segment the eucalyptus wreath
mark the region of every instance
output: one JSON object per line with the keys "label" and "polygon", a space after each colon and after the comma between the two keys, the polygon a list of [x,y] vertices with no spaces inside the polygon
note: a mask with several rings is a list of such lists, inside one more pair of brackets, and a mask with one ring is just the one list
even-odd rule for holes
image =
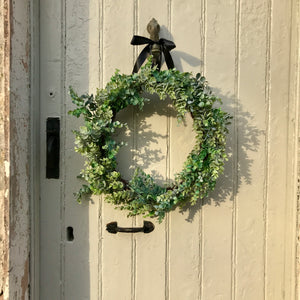
{"label": "eucalyptus wreath", "polygon": [[[214,104],[221,101],[210,89],[204,76],[197,74],[194,78],[191,73],[181,72],[175,69],[160,71],[153,67],[150,58],[140,72],[130,75],[120,74],[118,69],[104,89],[98,89],[95,95],[84,95],[80,96],[70,87],[70,94],[72,101],[77,107],[68,113],[76,117],[83,116],[85,125],[74,131],[75,137],[75,150],[85,157],[85,165],[79,176],[86,181],[75,195],[80,203],[84,197],[93,194],[97,195],[105,194],[105,201],[113,204],[118,208],[129,211],[129,217],[140,214],[151,217],[157,217],[160,221],[164,218],[166,213],[178,206],[182,206],[188,203],[194,204],[201,199],[207,196],[209,191],[214,189],[218,176],[222,173],[227,156],[225,151],[226,141],[226,136],[231,117],[228,113],[223,111],[219,106],[215,107]],[[116,120],[116,114],[123,109],[130,105],[139,107],[142,111],[145,101],[151,101],[143,96],[144,92],[158,95],[160,100],[171,99],[173,105],[177,112],[177,122],[183,122],[186,113],[190,113],[193,119],[193,127],[196,137],[196,141],[184,164],[183,168],[175,177],[175,181],[168,186],[161,186],[155,183],[153,177],[139,168],[136,169],[132,178],[126,182],[116,169],[117,165],[116,156],[119,150],[126,143],[114,141],[113,135],[118,128],[127,127],[127,124]]]}

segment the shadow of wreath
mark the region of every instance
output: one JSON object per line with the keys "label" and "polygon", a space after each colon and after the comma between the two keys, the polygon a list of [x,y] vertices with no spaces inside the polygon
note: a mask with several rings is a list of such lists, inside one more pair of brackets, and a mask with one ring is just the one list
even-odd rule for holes
{"label": "shadow of wreath", "polygon": [[210,192],[209,196],[196,204],[195,206],[188,205],[180,210],[181,213],[188,211],[189,213],[186,220],[192,222],[197,211],[202,208],[203,205],[212,205],[219,206],[221,203],[229,200],[234,201],[242,184],[251,185],[252,181],[251,167],[253,163],[253,159],[250,158],[249,152],[257,152],[259,144],[259,137],[264,134],[264,131],[257,128],[254,124],[255,116],[244,110],[240,100],[231,95],[222,95],[219,90],[214,88],[213,92],[221,98],[223,102],[222,106],[224,110],[232,114],[233,118],[232,123],[229,128],[229,132],[227,139],[226,151],[228,156],[228,161],[225,162],[224,167],[224,172],[218,179],[214,191]]}
{"label": "shadow of wreath", "polygon": [[[252,181],[250,170],[253,162],[249,155],[249,152],[256,152],[259,145],[259,136],[263,134],[263,131],[258,129],[254,124],[255,117],[248,112],[244,110],[242,105],[238,99],[231,95],[222,95],[219,90],[213,88],[213,92],[223,100],[222,108],[233,115],[232,123],[229,128],[229,133],[227,137],[227,150],[228,160],[224,166],[224,173],[220,175],[214,191],[210,192],[209,196],[193,206],[188,204],[179,210],[180,214],[188,211],[188,216],[185,221],[192,222],[197,212],[201,209],[203,205],[219,205],[227,200],[233,201],[238,193],[242,183],[250,185]],[[160,149],[153,149],[153,144],[157,144],[163,139],[168,139],[167,134],[161,134],[152,129],[151,124],[147,123],[147,119],[155,115],[176,118],[176,111],[168,100],[162,101],[155,95],[147,96],[151,99],[141,112],[137,107],[128,107],[117,116],[122,121],[126,120],[128,124],[128,131],[124,128],[120,129],[115,136],[116,140],[124,140],[132,143],[118,152],[117,159],[118,163],[123,171],[122,174],[126,180],[131,178],[135,168],[139,167],[142,169],[151,169],[151,175],[159,185],[165,185],[167,182],[166,177],[156,170],[150,168],[154,164],[164,163],[166,156]],[[180,151],[180,145],[179,145],[176,151]],[[185,126],[184,122],[181,126]]]}
{"label": "shadow of wreath", "polygon": [[155,115],[161,117],[169,117],[176,118],[177,113],[171,104],[170,100],[160,101],[157,95],[145,95],[150,101],[146,102],[142,111],[139,108],[130,106],[123,110],[117,114],[117,120],[128,123],[128,129],[124,128],[119,129],[114,137],[115,140],[120,141],[122,140],[127,142],[128,146],[120,149],[117,155],[118,166],[117,170],[120,171],[125,180],[129,180],[133,175],[135,169],[138,168],[151,170],[150,175],[154,178],[156,183],[160,185],[167,185],[168,181],[162,173],[152,168],[153,165],[158,165],[166,160],[166,153],[163,153],[159,147],[160,142],[168,140],[168,134],[166,129],[164,134],[158,132],[154,130],[152,124],[149,123],[149,119]]}

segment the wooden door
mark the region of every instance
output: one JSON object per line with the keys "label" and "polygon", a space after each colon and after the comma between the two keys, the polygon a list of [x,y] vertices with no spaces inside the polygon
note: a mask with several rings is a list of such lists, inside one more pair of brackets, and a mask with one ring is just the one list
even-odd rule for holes
{"label": "wooden door", "polygon": [[[40,0],[40,157],[41,161],[40,210],[40,300],[63,299],[143,300],[164,299],[176,300],[189,299],[295,299],[295,254],[293,249],[295,234],[295,149],[293,142],[296,103],[290,91],[290,73],[292,1],[266,0],[251,1],[159,0],[113,0]],[[130,43],[133,33],[148,37],[146,25],[153,16],[161,25],[160,36],[174,41],[177,47],[171,52],[177,69],[183,71],[204,73],[215,93],[223,99],[224,108],[234,116],[228,139],[229,160],[215,190],[209,198],[184,211],[177,210],[167,215],[162,224],[155,223],[155,230],[149,234],[110,234],[105,229],[108,222],[117,221],[120,226],[142,226],[143,217],[127,218],[126,213],[116,210],[100,197],[93,197],[92,202],[77,203],[73,195],[82,183],[76,178],[83,164],[83,159],[74,152],[74,137],[71,131],[79,126],[82,120],[68,116],[67,111],[73,108],[68,91],[70,85],[79,93],[95,93],[97,87],[104,87],[116,68],[127,74],[131,73],[134,62],[142,48],[132,47]],[[150,104],[146,106],[144,112],[128,109],[118,116],[129,123],[130,133],[126,138],[130,146],[117,157],[123,176],[130,176],[130,166],[140,165],[148,172],[155,172],[158,180],[169,180],[182,168],[182,164],[194,143],[190,118],[185,126],[178,126],[171,106],[167,103],[157,102],[154,95]],[[47,178],[46,170],[47,162],[47,122],[48,118],[59,119],[60,147],[59,178]]]}

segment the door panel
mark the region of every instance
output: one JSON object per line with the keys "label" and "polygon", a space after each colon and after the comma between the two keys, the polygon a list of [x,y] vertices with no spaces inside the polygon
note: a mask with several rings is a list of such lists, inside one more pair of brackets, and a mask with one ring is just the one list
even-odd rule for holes
{"label": "door panel", "polygon": [[99,229],[101,229],[99,216],[100,206],[99,199],[95,198],[93,203],[86,201],[80,205],[75,201],[73,194],[82,183],[77,177],[83,165],[83,160],[80,155],[74,152],[74,136],[71,131],[76,128],[81,121],[68,117],[67,113],[72,107],[68,90],[69,86],[73,86],[80,94],[92,92],[99,86],[99,47],[100,9],[98,1],[91,1],[74,0],[70,1],[62,1],[64,16],[62,20],[63,33],[62,38],[65,45],[65,50],[63,62],[62,80],[64,84],[64,96],[62,100],[62,105],[65,130],[61,132],[65,143],[64,159],[62,163],[64,167],[63,182],[63,194],[61,200],[63,207],[62,217],[65,231],[67,227],[72,226],[74,233],[74,241],[62,240],[62,274],[63,290],[62,299],[99,299],[98,265],[100,261],[99,254],[101,247],[101,241],[98,234]]}
{"label": "door panel", "polygon": [[[40,23],[40,53],[41,57],[40,64],[40,113],[41,151],[40,155],[41,163],[41,168],[40,172],[41,176],[40,201],[40,282],[40,299],[60,299],[61,292],[61,268],[62,264],[61,257],[61,248],[60,241],[62,240],[61,195],[62,180],[61,179],[63,168],[60,168],[60,179],[46,179],[46,153],[47,149],[46,140],[47,136],[46,129],[47,117],[59,117],[61,120],[61,100],[63,97],[63,83],[61,73],[61,62],[63,49],[61,46],[61,28],[57,26],[62,18],[62,11],[60,5],[56,6],[54,2],[44,1],[40,8],[40,19],[45,21]],[[63,149],[63,144],[60,149]]]}
{"label": "door panel", "polygon": [[[291,221],[295,204],[290,196],[289,178],[293,177],[292,154],[287,142],[292,139],[291,121],[295,113],[291,108],[294,101],[289,96],[289,57],[290,53],[289,34],[291,18],[290,0],[283,4],[278,0],[261,0],[254,3],[245,0],[223,1],[137,0],[124,1],[92,0],[40,0],[40,132],[41,136],[40,253],[40,299],[101,299],[105,300],[146,299],[293,299],[294,293],[293,285],[295,272],[284,271],[293,269],[294,252],[287,256],[287,246],[291,247],[294,231]],[[115,220],[122,227],[143,226],[144,217],[127,218],[126,213],[116,210],[101,197],[94,197],[78,205],[73,196],[82,183],[76,176],[83,166],[83,158],[74,151],[74,136],[71,131],[79,126],[83,120],[68,116],[67,112],[73,108],[68,91],[70,85],[79,93],[95,93],[98,87],[104,87],[117,68],[123,73],[130,74],[135,61],[143,46],[130,46],[130,40],[134,34],[148,37],[146,26],[153,16],[161,25],[161,37],[173,40],[177,47],[171,52],[176,66],[180,71],[203,72],[215,92],[223,101],[224,108],[233,115],[227,147],[229,159],[213,193],[196,206],[170,212],[161,224],[155,221],[155,230],[149,234],[111,234],[106,231],[106,224]],[[178,125],[174,110],[168,101],[160,102],[155,95],[149,95],[151,101],[142,111],[129,107],[118,114],[118,119],[128,122],[129,130],[114,137],[128,141],[128,147],[122,149],[118,155],[118,166],[123,176],[129,178],[137,165],[146,171],[153,174],[158,182],[169,182],[181,168],[194,143],[191,117],[187,116],[185,124]],[[58,179],[46,179],[46,121],[48,117],[58,117],[60,121],[60,175]]]}

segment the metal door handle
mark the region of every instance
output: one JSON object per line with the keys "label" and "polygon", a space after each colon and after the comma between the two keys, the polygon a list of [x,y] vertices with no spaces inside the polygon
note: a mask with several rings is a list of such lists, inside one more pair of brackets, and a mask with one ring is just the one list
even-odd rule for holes
{"label": "metal door handle", "polygon": [[153,231],[155,227],[153,223],[148,221],[144,221],[144,226],[142,227],[133,227],[129,228],[123,227],[118,227],[117,222],[112,222],[107,224],[106,226],[106,230],[111,233],[115,234],[118,232],[133,233],[140,232],[149,233]]}

